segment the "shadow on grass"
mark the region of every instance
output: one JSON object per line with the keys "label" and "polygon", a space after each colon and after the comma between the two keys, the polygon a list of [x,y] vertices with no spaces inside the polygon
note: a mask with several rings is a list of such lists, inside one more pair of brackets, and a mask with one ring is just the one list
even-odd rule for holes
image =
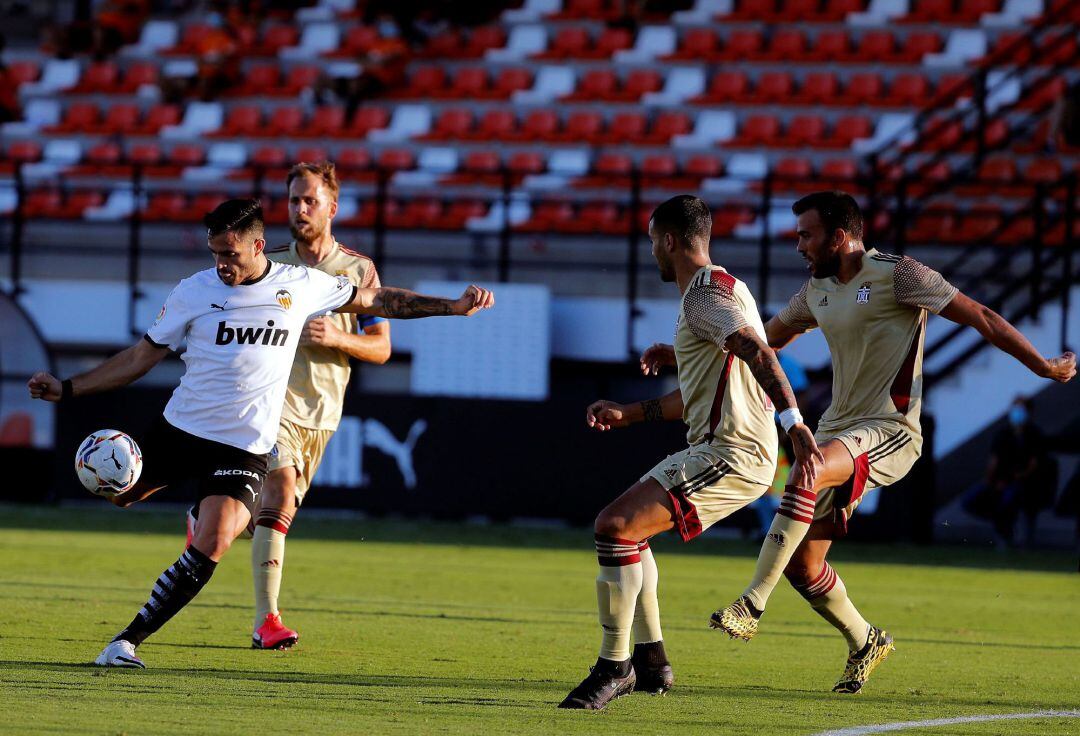
{"label": "shadow on grass", "polygon": [[[460,547],[489,547],[578,551],[591,556],[593,546],[591,532],[584,529],[381,518],[329,517],[324,514],[300,515],[290,531],[290,539],[401,544],[424,544]],[[919,546],[907,544],[884,545],[841,541],[829,559],[858,563],[912,565],[1061,572],[1076,572],[1076,556],[1064,551],[1016,550],[1001,552],[979,546]],[[94,503],[59,506],[0,505],[0,529],[82,532],[156,533],[180,536],[184,533],[183,509],[155,507],[151,504],[125,511]],[[668,555],[756,557],[761,540],[739,540],[707,535],[686,546],[670,535],[661,535],[653,541],[653,547]]]}

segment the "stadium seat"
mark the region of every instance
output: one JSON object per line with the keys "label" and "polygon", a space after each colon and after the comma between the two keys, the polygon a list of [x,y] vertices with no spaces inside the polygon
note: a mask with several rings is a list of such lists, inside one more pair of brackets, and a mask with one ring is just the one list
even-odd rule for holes
{"label": "stadium seat", "polygon": [[954,149],[958,144],[964,133],[963,123],[954,121],[934,120],[928,122],[923,128],[921,134],[916,141],[908,146],[917,150],[941,151]]}
{"label": "stadium seat", "polygon": [[40,72],[40,68],[36,62],[27,60],[12,61],[7,68],[7,76],[16,91],[22,84],[35,81],[39,78]]}
{"label": "stadium seat", "polygon": [[283,105],[274,109],[269,115],[265,124],[257,134],[266,137],[291,137],[299,135],[304,123],[304,113],[302,107],[290,105]]}
{"label": "stadium seat", "polygon": [[28,191],[23,208],[23,216],[27,219],[50,219],[55,218],[62,207],[62,192],[56,188],[50,187],[43,189],[36,189]]}
{"label": "stadium seat", "polygon": [[815,61],[846,61],[851,57],[852,53],[849,37],[846,31],[826,30],[818,34],[811,49],[806,52],[805,59]]}
{"label": "stadium seat", "polygon": [[850,148],[854,140],[872,138],[873,132],[872,123],[868,117],[856,115],[842,117],[837,120],[830,135],[820,141],[818,145],[828,148]]}
{"label": "stadium seat", "polygon": [[71,89],[79,82],[80,68],[79,62],[73,59],[58,59],[54,58],[46,61],[42,69],[40,77],[37,81],[24,83],[20,88],[20,93],[25,96],[50,96]]}
{"label": "stadium seat", "polygon": [[1000,10],[1000,0],[959,0],[959,11],[954,17],[957,22],[965,24],[980,24],[984,15],[996,13]]}
{"label": "stadium seat", "polygon": [[817,115],[798,115],[791,118],[787,128],[786,135],[776,144],[785,147],[816,147],[825,136],[826,126],[824,119]]}
{"label": "stadium seat", "polygon": [[128,173],[131,168],[121,163],[122,152],[120,146],[115,141],[105,141],[91,145],[86,152],[82,162],[69,173],[74,176],[92,176],[105,177],[118,176]]}
{"label": "stadium seat", "polygon": [[912,0],[911,8],[908,14],[899,20],[908,23],[914,23],[930,25],[937,24],[947,24],[961,22],[955,10],[953,0]]}
{"label": "stadium seat", "polygon": [[900,74],[890,83],[888,95],[881,99],[880,104],[905,107],[922,107],[927,105],[931,97],[929,84],[926,78],[919,74]]}
{"label": "stadium seat", "polygon": [[576,187],[589,188],[599,188],[629,185],[631,173],[633,169],[633,161],[629,155],[621,153],[607,152],[599,155],[594,162],[591,170],[588,175],[581,177],[574,183]]}
{"label": "stadium seat", "polygon": [[476,27],[470,33],[467,41],[461,51],[461,58],[479,58],[484,56],[489,49],[503,48],[506,44],[506,35],[501,27],[492,25]]}
{"label": "stadium seat", "polygon": [[315,109],[305,127],[297,134],[301,137],[333,139],[342,136],[345,125],[345,108],[339,105],[324,105]]}
{"label": "stadium seat", "polygon": [[773,17],[776,13],[778,0],[736,0],[736,4],[732,11],[721,19],[731,21],[757,21],[766,17]]}
{"label": "stadium seat", "polygon": [[546,49],[548,43],[546,26],[539,24],[516,25],[511,30],[505,46],[501,48],[492,48],[485,51],[484,57],[490,61],[500,63],[525,60],[541,53]]}
{"label": "stadium seat", "polygon": [[604,119],[602,114],[594,110],[579,110],[570,113],[566,120],[565,128],[552,139],[567,143],[595,143],[602,138],[604,126]]}
{"label": "stadium seat", "polygon": [[[417,158],[416,169],[414,180],[425,185],[432,183],[431,175],[442,175],[458,171],[460,162],[457,148],[447,147],[426,147],[420,151]],[[401,183],[400,175],[396,182]]]}
{"label": "stadium seat", "polygon": [[75,94],[113,94],[118,84],[120,75],[118,65],[112,61],[98,61],[90,64],[83,73],[78,83],[68,91]]}
{"label": "stadium seat", "polygon": [[1043,66],[1064,65],[1075,59],[1078,47],[1078,41],[1075,33],[1066,32],[1055,32],[1046,34],[1040,41],[1034,56],[1038,64]]}
{"label": "stadium seat", "polygon": [[631,48],[615,51],[611,58],[617,63],[642,64],[652,62],[659,58],[673,54],[676,50],[678,41],[675,29],[669,25],[651,25],[642,27],[637,34],[634,44]]}
{"label": "stadium seat", "polygon": [[678,189],[683,188],[681,181],[676,181],[676,176],[678,172],[678,164],[674,156],[667,154],[656,154],[643,157],[641,164],[642,186],[647,187],[673,188]]}
{"label": "stadium seat", "polygon": [[986,34],[982,29],[961,28],[950,31],[942,52],[924,55],[922,63],[927,66],[958,68],[985,56],[987,52],[988,42]]}
{"label": "stadium seat", "polygon": [[335,22],[315,22],[304,25],[298,43],[294,46],[282,47],[278,53],[279,58],[286,60],[313,59],[326,55],[330,55],[340,47],[340,36],[339,25]]}
{"label": "stadium seat", "polygon": [[390,96],[397,96],[413,98],[431,97],[436,98],[452,97],[456,96],[452,88],[448,88],[446,72],[442,66],[433,65],[420,67],[410,76],[408,86],[398,92],[392,92]]}
{"label": "stadium seat", "polygon": [[360,107],[354,114],[352,119],[346,125],[342,132],[345,137],[352,138],[362,138],[367,136],[371,131],[385,128],[389,122],[390,116],[385,108],[375,107]]}
{"label": "stadium seat", "polygon": [[722,175],[723,171],[723,165],[720,159],[713,156],[699,154],[688,157],[682,166],[681,171],[684,177],[688,177],[699,183],[701,179],[718,177]]}
{"label": "stadium seat", "polygon": [[106,111],[103,118],[96,124],[83,128],[82,133],[89,134],[112,135],[116,136],[133,134],[139,125],[140,113],[137,105],[128,103],[114,104]]}
{"label": "stadium seat", "polygon": [[156,64],[149,62],[135,62],[126,68],[123,77],[114,90],[115,94],[136,94],[142,86],[156,87],[158,82],[158,68]]}
{"label": "stadium seat", "polygon": [[187,197],[183,194],[178,192],[157,192],[150,195],[146,205],[141,212],[144,220],[149,221],[180,222],[188,219],[185,212],[188,207]]}
{"label": "stadium seat", "polygon": [[618,93],[619,83],[618,78],[612,69],[595,69],[586,72],[583,76],[580,83],[575,91],[562,99],[569,101],[604,101],[615,100]]}
{"label": "stadium seat", "polygon": [[467,67],[459,69],[454,73],[452,81],[445,94],[439,95],[442,97],[461,99],[482,97],[488,88],[488,79],[487,70],[483,67]]}
{"label": "stadium seat", "polygon": [[715,60],[719,55],[720,41],[718,35],[712,28],[690,28],[684,33],[678,48],[672,53],[662,58],[666,61],[690,61],[698,63],[707,63]]}
{"label": "stadium seat", "polygon": [[817,180],[823,184],[825,188],[844,189],[852,188],[855,179],[857,175],[857,165],[852,159],[831,159],[822,163],[819,168]]}
{"label": "stadium seat", "polygon": [[545,65],[540,68],[536,75],[533,85],[530,89],[516,91],[511,98],[516,104],[535,105],[547,104],[572,94],[575,88],[576,73],[573,68],[566,66]]}
{"label": "stadium seat", "polygon": [[628,73],[620,90],[615,97],[615,101],[635,102],[640,101],[644,94],[659,91],[663,82],[663,78],[659,72],[651,69],[635,69]]}
{"label": "stadium seat", "polygon": [[195,166],[200,166],[206,162],[206,152],[203,147],[195,144],[183,143],[173,146],[168,155],[168,161],[173,165],[180,168]]}
{"label": "stadium seat", "polygon": [[224,111],[221,103],[215,102],[189,102],[184,110],[183,116],[178,124],[165,126],[159,131],[159,135],[164,138],[196,138],[220,128],[224,122]]}
{"label": "stadium seat", "polygon": [[179,29],[176,22],[172,20],[155,19],[147,22],[142,28],[139,39],[135,44],[126,47],[120,52],[125,56],[148,57],[157,56],[163,50],[175,46],[179,39]]}
{"label": "stadium seat", "polygon": [[[289,157],[284,147],[276,145],[263,145],[255,149],[249,159],[247,168],[237,172],[237,176],[251,177],[261,174],[265,179],[277,179],[283,181],[289,166]],[[295,157],[296,161],[317,161],[326,157],[309,158],[298,151]]]}
{"label": "stadium seat", "polygon": [[[371,49],[380,39],[380,35],[376,27],[367,25],[353,25],[347,29],[339,48],[323,54],[330,58],[348,58],[353,59],[365,57]],[[454,34],[455,43],[459,42],[458,37]]]}
{"label": "stadium seat", "polygon": [[260,40],[248,49],[248,54],[254,56],[277,56],[282,49],[296,45],[299,39],[299,35],[295,26],[282,24],[268,26],[264,31]]}
{"label": "stadium seat", "polygon": [[180,33],[179,41],[172,45],[158,50],[158,54],[165,56],[201,56],[202,40],[216,32],[215,28],[207,23],[197,22],[191,22],[184,26]]}
{"label": "stadium seat", "polygon": [[585,56],[591,45],[591,38],[587,28],[580,26],[568,26],[557,31],[549,46],[546,50],[534,55],[534,58],[551,60],[580,58]]}
{"label": "stadium seat", "polygon": [[736,61],[758,58],[764,45],[763,37],[760,31],[743,29],[734,31],[728,35],[722,48],[717,56],[717,60]]}
{"label": "stadium seat", "polygon": [[865,0],[826,0],[825,5],[819,17],[822,21],[829,22],[844,22],[850,13],[864,12],[866,5]]}
{"label": "stadium seat", "polygon": [[610,59],[618,52],[629,49],[633,42],[633,35],[626,28],[606,28],[598,37],[594,46],[587,54],[586,58],[595,59]]}
{"label": "stadium seat", "polygon": [[508,140],[512,137],[517,125],[516,117],[511,109],[501,108],[494,108],[486,111],[481,117],[478,124],[469,134],[467,138],[473,140],[485,141]]}
{"label": "stadium seat", "polygon": [[[804,59],[807,47],[806,38],[802,32],[797,30],[778,30],[772,37],[766,50],[762,52],[759,58],[771,61],[800,61]],[[817,0],[813,0],[816,4]]]}
{"label": "stadium seat", "polygon": [[444,229],[453,230],[462,230],[469,220],[482,217],[488,213],[488,206],[482,202],[475,200],[459,200],[453,202],[447,207],[442,219],[442,225]]}
{"label": "stadium seat", "polygon": [[793,84],[791,76],[786,72],[765,72],[758,78],[757,83],[749,101],[758,104],[786,104],[793,94]]}
{"label": "stadium seat", "polygon": [[778,160],[772,168],[772,174],[776,181],[775,185],[778,190],[785,191],[813,191],[819,189],[821,185],[813,178],[813,167],[808,159],[799,157],[788,157]]}
{"label": "stadium seat", "polygon": [[144,167],[149,167],[161,164],[163,158],[162,151],[159,145],[155,143],[136,143],[131,145],[128,151],[128,160],[134,165]]}
{"label": "stadium seat", "polygon": [[423,135],[430,131],[431,123],[431,108],[426,105],[399,105],[392,112],[389,123],[385,128],[374,129],[368,132],[368,139],[374,141],[402,141]]}
{"label": "stadium seat", "polygon": [[884,97],[884,85],[880,76],[875,73],[857,73],[851,75],[842,93],[838,98],[838,104],[851,105],[871,105],[876,104]]}
{"label": "stadium seat", "polygon": [[443,141],[463,139],[467,138],[474,125],[474,119],[472,111],[467,108],[446,108],[438,115],[430,132],[420,137],[417,140],[434,141]]}
{"label": "stadium seat", "polygon": [[810,72],[803,80],[799,88],[790,98],[791,102],[807,105],[834,105],[839,93],[839,85],[836,75],[831,72]]}
{"label": "stadium seat", "polygon": [[529,89],[533,83],[532,73],[526,68],[513,67],[500,70],[496,76],[490,88],[478,92],[476,96],[491,99],[508,99],[516,92]]}
{"label": "stadium seat", "polygon": [[296,65],[290,69],[281,86],[268,91],[268,96],[294,98],[303,91],[315,87],[322,73],[321,67],[313,65]]}
{"label": "stadium seat", "polygon": [[855,49],[850,53],[848,60],[863,63],[871,62],[884,63],[891,62],[895,56],[895,42],[892,32],[884,30],[872,30],[863,33],[858,40]]}
{"label": "stadium seat", "polygon": [[532,208],[530,220],[515,226],[515,230],[523,232],[546,232],[559,231],[564,223],[572,221],[575,216],[574,207],[569,202],[540,202]]}
{"label": "stadium seat", "polygon": [[1022,176],[1027,182],[1033,182],[1038,184],[1053,185],[1060,183],[1063,175],[1062,163],[1056,158],[1044,158],[1033,160],[1023,168]]}
{"label": "stadium seat", "polygon": [[354,181],[361,181],[371,179],[370,169],[372,162],[370,154],[365,148],[347,147],[338,150],[335,161],[340,177],[345,180]]}
{"label": "stadium seat", "polygon": [[551,109],[537,109],[527,113],[518,129],[512,132],[510,140],[539,142],[552,140],[557,136],[560,125],[559,116]]}
{"label": "stadium seat", "polygon": [[665,78],[662,89],[656,92],[648,92],[641,96],[641,103],[650,106],[672,107],[682,105],[687,100],[701,95],[705,90],[705,71],[698,67],[679,67],[671,70]]}
{"label": "stadium seat", "polygon": [[325,147],[317,145],[304,145],[296,148],[294,152],[294,158],[298,161],[314,162],[330,160],[329,152]]}
{"label": "stadium seat", "polygon": [[691,103],[713,105],[745,102],[750,98],[749,83],[746,74],[740,71],[722,71],[713,76],[708,89],[704,94],[691,99]]}
{"label": "stadium seat", "polygon": [[74,103],[68,106],[60,123],[43,128],[44,132],[52,134],[61,134],[78,132],[97,126],[101,118],[101,111],[95,103]]}
{"label": "stadium seat", "polygon": [[617,112],[613,117],[605,137],[607,142],[615,144],[624,143],[636,143],[644,138],[646,127],[646,118],[644,114],[636,111]]}
{"label": "stadium seat", "polygon": [[23,164],[28,163],[32,163],[40,160],[42,155],[42,149],[41,144],[36,141],[25,140],[27,141],[16,141],[9,144],[6,151],[7,158],[17,163]]}
{"label": "stadium seat", "polygon": [[938,33],[931,31],[910,32],[906,37],[901,48],[896,54],[895,58],[900,63],[917,64],[921,63],[924,57],[929,54],[938,53],[942,50],[942,41]]}
{"label": "stadium seat", "polygon": [[263,127],[263,118],[262,109],[256,105],[240,105],[230,108],[226,116],[224,124],[221,128],[208,134],[211,138],[226,138],[261,135]]}
{"label": "stadium seat", "polygon": [[442,179],[440,184],[447,185],[465,185],[482,184],[490,186],[498,186],[502,185],[501,166],[501,160],[498,152],[489,150],[482,150],[478,151],[471,151],[466,154],[458,171]]}
{"label": "stadium seat", "polygon": [[691,119],[684,113],[670,111],[658,113],[647,135],[641,139],[642,144],[666,146],[674,136],[688,134],[692,131]]}
{"label": "stadium seat", "polygon": [[281,75],[278,65],[274,63],[260,63],[249,66],[242,82],[235,91],[236,96],[256,96],[269,94],[281,84]]}
{"label": "stadium seat", "polygon": [[682,147],[691,148],[706,148],[730,140],[735,137],[737,128],[736,116],[730,111],[724,110],[707,110],[698,114],[695,120],[693,131],[688,134],[675,136],[672,140],[671,145],[678,148]]}
{"label": "stadium seat", "polygon": [[773,115],[758,114],[749,116],[743,122],[736,137],[728,141],[725,145],[729,147],[753,147],[758,146],[771,147],[778,144],[781,131],[780,121]]}
{"label": "stadium seat", "polygon": [[394,171],[398,171],[412,169],[415,165],[415,156],[412,151],[408,149],[388,148],[380,152],[376,159],[376,163],[380,168]]}
{"label": "stadium seat", "polygon": [[518,151],[511,154],[507,160],[507,168],[518,176],[533,175],[542,174],[546,169],[546,162],[544,158],[540,153],[533,151]]}

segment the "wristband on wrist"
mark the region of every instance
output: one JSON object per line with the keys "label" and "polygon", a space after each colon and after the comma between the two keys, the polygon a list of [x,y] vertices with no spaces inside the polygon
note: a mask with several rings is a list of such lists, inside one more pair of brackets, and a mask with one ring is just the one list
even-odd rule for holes
{"label": "wristband on wrist", "polygon": [[73,397],[73,388],[71,379],[66,379],[61,382],[61,401],[68,400]]}
{"label": "wristband on wrist", "polygon": [[779,415],[780,422],[785,432],[789,432],[793,426],[803,422],[803,418],[798,408],[793,407],[782,411]]}

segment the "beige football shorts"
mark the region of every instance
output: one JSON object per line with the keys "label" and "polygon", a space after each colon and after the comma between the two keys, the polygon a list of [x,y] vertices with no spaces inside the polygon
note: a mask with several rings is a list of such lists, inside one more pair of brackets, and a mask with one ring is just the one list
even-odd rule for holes
{"label": "beige football shorts", "polygon": [[297,475],[296,484],[296,505],[300,506],[309,488],[322,459],[328,442],[333,434],[333,430],[321,430],[308,428],[283,419],[280,423],[276,444],[270,455],[269,472],[291,466],[296,468]]}
{"label": "beige football shorts", "polygon": [[837,536],[845,535],[848,520],[861,501],[866,490],[891,485],[904,477],[921,455],[922,437],[904,424],[885,420],[868,420],[847,429],[836,432],[818,432],[814,437],[819,446],[835,439],[844,444],[854,460],[855,468],[852,478],[840,487],[823,489],[818,493],[814,516],[815,520],[833,519],[838,526]]}
{"label": "beige football shorts", "polygon": [[715,448],[707,443],[701,443],[669,456],[641,478],[642,483],[652,477],[668,492],[674,506],[676,515],[676,529],[683,541],[689,541],[702,533],[714,524],[754,501],[768,490],[768,485],[749,481],[735,474],[730,467],[717,453]]}

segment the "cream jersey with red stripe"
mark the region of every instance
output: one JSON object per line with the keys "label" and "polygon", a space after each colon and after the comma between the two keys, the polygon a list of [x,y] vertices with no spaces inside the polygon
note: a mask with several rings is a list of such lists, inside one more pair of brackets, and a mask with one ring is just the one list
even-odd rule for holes
{"label": "cream jersey with red stripe", "polygon": [[778,442],[772,404],[746,364],[724,349],[728,336],[749,325],[765,340],[765,331],[754,300],[745,284],[717,266],[704,266],[695,276],[682,296],[674,343],[680,387],[684,406],[683,419],[688,428],[687,440],[692,445],[708,441],[734,473],[748,480],[768,485],[774,479]]}
{"label": "cream jersey with red stripe", "polygon": [[[282,419],[307,428],[321,430],[336,430],[340,420],[344,395],[351,376],[349,355],[341,351],[317,345],[301,345],[296,352],[282,411]],[[312,268],[334,276],[343,277],[358,288],[377,288],[381,284],[373,260],[336,242],[335,250]],[[380,318],[352,313],[326,313],[335,326],[346,333],[356,333],[369,324],[384,321]],[[266,256],[275,262],[308,266],[297,253],[295,240],[287,245],[267,250]]]}
{"label": "cream jersey with red stripe", "polygon": [[938,314],[956,295],[958,290],[938,273],[913,259],[878,252],[874,248],[865,253],[859,273],[846,284],[834,278],[811,278],[777,316],[784,323],[803,332],[820,326],[830,349],[833,370],[832,403],[819,422],[818,431],[829,435],[844,431],[868,420],[881,419],[899,421],[920,437],[920,418],[923,382],[922,364],[927,310]]}

